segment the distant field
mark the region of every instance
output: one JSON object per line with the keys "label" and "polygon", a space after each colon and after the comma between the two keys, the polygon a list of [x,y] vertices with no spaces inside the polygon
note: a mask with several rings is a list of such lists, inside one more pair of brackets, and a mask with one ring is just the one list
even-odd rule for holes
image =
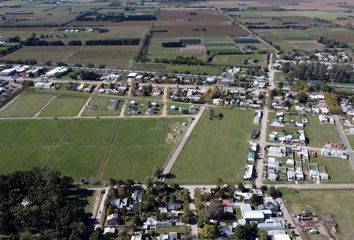
{"label": "distant field", "polygon": [[30,59],[34,59],[41,63],[45,63],[46,61],[57,62],[62,62],[66,63],[73,64],[79,63],[85,65],[91,63],[98,65],[104,64],[110,67],[128,67],[132,60],[132,56],[136,53],[137,46],[93,46],[71,47],[68,46],[64,47],[58,46],[60,47],[24,47],[0,59],[2,60],[11,60]]}
{"label": "distant field", "polygon": [[103,64],[108,67],[123,68],[127,68],[130,64],[133,56],[136,52],[138,46],[83,46],[70,57],[67,61],[68,63],[73,64],[78,63],[83,64],[87,64],[92,63],[98,66],[99,65]]}
{"label": "distant field", "polygon": [[60,47],[55,46],[57,47],[24,47],[10,54],[5,57],[1,58],[1,60],[13,60],[34,59],[38,61],[36,62],[42,63],[46,62],[46,61],[57,62],[66,62],[74,53],[80,49],[80,47]]}
{"label": "distant field", "polygon": [[27,27],[29,28],[0,28],[1,36],[9,38],[12,37],[19,36],[20,38],[25,40],[26,39],[30,37],[34,33],[38,36],[43,35],[41,34],[46,34],[52,31],[53,29],[54,28],[42,27],[37,28],[33,28]]}
{"label": "distant field", "polygon": [[[217,65],[260,65],[265,66],[267,65],[266,61],[267,59],[266,54],[237,54],[235,55],[216,55],[213,59],[211,63]],[[244,62],[249,60],[249,63]]]}
{"label": "distant field", "polygon": [[[352,227],[354,224],[353,216],[354,206],[350,200],[354,197],[354,191],[350,190],[304,190],[300,191],[282,190],[283,198],[293,214],[297,214],[303,211],[310,211],[318,215],[322,219],[332,218],[338,224],[337,233],[334,234],[336,239],[353,239],[354,235],[354,231]],[[313,239],[311,236],[303,232],[307,240]],[[331,225],[329,222],[324,226],[331,230]],[[324,237],[319,239],[328,239]]]}
{"label": "distant field", "polygon": [[225,114],[222,120],[215,119],[210,121],[209,116],[209,111],[205,112],[200,121],[194,130],[189,140],[178,159],[172,172],[177,177],[172,181],[182,184],[213,184],[217,178],[221,178],[228,183],[237,183],[243,181],[244,167],[246,163],[248,148],[248,142],[251,131],[257,127],[253,125],[254,111],[237,110],[215,109],[215,114],[221,113]]}
{"label": "distant field", "polygon": [[[179,119],[167,119],[111,120],[94,119],[90,120],[22,120],[13,121],[7,120],[0,121],[0,174],[12,172],[16,170],[26,170],[35,167],[48,167],[59,168],[66,175],[72,176],[78,182],[82,177],[89,178],[96,177],[100,168],[102,170],[100,177],[107,180],[111,177],[119,179],[132,179],[141,181],[153,174],[153,168],[157,165],[162,166],[173,148],[175,144],[167,141],[167,134],[172,132],[177,126],[182,127],[182,122],[188,122],[186,118]],[[181,135],[176,133],[177,140]]]}

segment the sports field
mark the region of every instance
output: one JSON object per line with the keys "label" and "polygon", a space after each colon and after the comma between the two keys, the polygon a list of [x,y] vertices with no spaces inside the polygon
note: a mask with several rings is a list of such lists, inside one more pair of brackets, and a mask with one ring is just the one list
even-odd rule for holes
{"label": "sports field", "polygon": [[253,124],[253,120],[254,112],[250,111],[240,110],[215,109],[214,115],[221,113],[225,115],[222,120],[216,119],[210,121],[210,111],[206,111],[198,124],[194,130],[189,140],[177,161],[176,165],[172,171],[176,176],[175,182],[183,184],[213,184],[217,178],[222,178],[225,182],[232,183],[237,183],[242,181],[247,157],[249,136],[252,130],[256,128]]}
{"label": "sports field", "polygon": [[[332,227],[330,221],[331,220],[338,224],[337,229],[337,233],[335,233],[333,237],[337,239],[353,239],[354,235],[354,230],[352,227],[354,224],[354,216],[353,218],[354,206],[351,200],[354,196],[354,191],[350,190],[304,190],[300,191],[286,190],[282,190],[284,198],[292,213],[297,214],[305,210],[311,211],[319,216],[324,224],[324,226],[330,230]],[[311,236],[302,232],[306,240],[315,239]],[[329,239],[324,236],[321,238],[316,239]]]}
{"label": "sports field", "polygon": [[[153,174],[153,168],[157,165],[162,166],[176,143],[183,133],[173,131],[177,126],[182,128],[182,122],[187,122],[186,118],[176,119],[148,119],[125,120],[104,120],[100,119],[82,120],[0,120],[0,174],[7,173],[17,170],[26,170],[35,167],[44,167],[59,168],[66,175],[72,176],[77,181],[84,177],[89,178],[98,177],[104,179],[112,178],[142,180]],[[172,134],[176,137],[176,142],[168,141],[166,136]]]}

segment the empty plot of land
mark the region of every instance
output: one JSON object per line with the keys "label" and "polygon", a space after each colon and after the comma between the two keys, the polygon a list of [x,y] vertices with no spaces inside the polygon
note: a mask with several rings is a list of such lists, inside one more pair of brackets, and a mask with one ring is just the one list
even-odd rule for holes
{"label": "empty plot of land", "polygon": [[[350,190],[304,190],[300,191],[286,190],[282,190],[285,201],[293,214],[298,214],[304,211],[310,211],[319,217],[319,224],[323,226],[319,229],[327,230],[334,239],[353,239],[354,235],[354,230],[352,227],[354,224],[354,216],[353,218],[354,206],[351,200],[354,196],[354,191]],[[306,239],[313,239],[306,231],[306,229],[302,229]],[[331,230],[334,224],[337,224],[336,228],[336,232],[332,232]],[[325,235],[318,239],[329,239]]]}
{"label": "empty plot of land", "polygon": [[40,116],[47,117],[56,117],[60,116],[67,117],[71,117],[77,115],[85,103],[88,98],[86,97],[80,96],[60,95],[52,101],[49,105],[44,108],[40,114]]}
{"label": "empty plot of land", "polygon": [[317,116],[309,116],[309,123],[307,127],[306,128],[306,134],[309,139],[309,145],[315,147],[322,147],[329,142],[339,142],[340,138],[339,134],[335,125],[325,124],[320,124],[319,120]]}
{"label": "empty plot of land", "polygon": [[186,145],[177,161],[172,173],[176,175],[175,182],[183,184],[213,184],[218,177],[229,183],[235,183],[242,181],[247,157],[249,135],[253,128],[253,120],[254,114],[252,111],[236,110],[214,109],[215,114],[221,112],[224,116],[221,121],[217,118],[210,120],[210,110],[205,112],[199,123],[194,130]]}
{"label": "empty plot of land", "polygon": [[1,111],[0,112],[0,117],[31,117],[35,115],[53,96],[52,94],[42,93],[38,93],[30,91],[26,91],[15,100],[8,105]]}

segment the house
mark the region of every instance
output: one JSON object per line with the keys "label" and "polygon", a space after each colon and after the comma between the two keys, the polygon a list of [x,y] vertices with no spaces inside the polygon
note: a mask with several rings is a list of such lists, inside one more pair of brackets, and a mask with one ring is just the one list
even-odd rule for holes
{"label": "house", "polygon": [[116,213],[112,214],[107,216],[107,225],[110,226],[114,226],[119,225],[121,221],[121,217]]}
{"label": "house", "polygon": [[178,238],[178,234],[175,232],[171,232],[167,234],[164,234],[160,235],[158,239],[161,240],[177,240]]}
{"label": "house", "polygon": [[275,157],[285,157],[286,155],[286,148],[284,147],[270,146],[268,150],[268,156]]}
{"label": "house", "polygon": [[248,164],[247,164],[245,169],[244,180],[249,181],[247,180],[252,180],[254,171],[254,165]]}
{"label": "house", "polygon": [[170,202],[168,205],[168,210],[178,210],[182,209],[182,204],[178,202]]}
{"label": "house", "polygon": [[263,222],[265,223],[258,223],[257,227],[261,230],[284,230],[285,228],[285,224],[281,221],[278,219],[267,219]]}
{"label": "house", "polygon": [[103,234],[108,234],[106,233],[115,234],[116,230],[114,227],[105,227],[104,230]]}
{"label": "house", "polygon": [[244,220],[245,218],[246,223],[254,223],[252,222],[259,223],[264,222],[265,217],[263,211],[251,210],[253,211],[244,212],[243,215]]}

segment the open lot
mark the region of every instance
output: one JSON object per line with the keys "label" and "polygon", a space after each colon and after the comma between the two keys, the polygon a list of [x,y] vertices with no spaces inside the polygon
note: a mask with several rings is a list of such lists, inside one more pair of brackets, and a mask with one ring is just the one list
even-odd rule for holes
{"label": "open lot", "polygon": [[77,115],[82,107],[83,107],[88,97],[82,96],[81,96],[59,95],[59,96],[54,99],[49,105],[44,108],[40,114],[40,116],[47,117],[56,117],[60,116],[69,117]]}
{"label": "open lot", "polygon": [[[338,224],[336,233],[332,234],[333,238],[346,240],[353,239],[354,235],[353,227],[353,216],[354,206],[350,200],[354,197],[354,191],[350,190],[304,190],[300,191],[282,190],[285,201],[292,213],[297,214],[301,213],[301,211],[311,211],[319,216],[319,221],[323,227],[329,231],[332,229],[332,222]],[[317,236],[312,236],[303,232],[306,240],[315,239],[329,239],[324,236],[321,238],[312,238]]]}
{"label": "open lot", "polygon": [[40,93],[29,91],[27,91],[22,93],[19,97],[4,108],[0,111],[0,117],[30,117],[35,115],[54,95],[52,94],[44,93]]}
{"label": "open lot", "polygon": [[224,114],[223,120],[216,119],[212,120],[209,119],[210,114],[209,110],[205,112],[200,121],[192,133],[190,138],[177,161],[172,173],[176,175],[175,182],[183,184],[213,184],[217,178],[221,178],[228,183],[237,183],[242,181],[246,162],[248,147],[248,142],[251,131],[257,126],[253,126],[253,121],[254,111],[237,110],[215,109],[215,115],[220,112]]}
{"label": "open lot", "polygon": [[183,122],[188,122],[188,118],[180,118],[176,119],[166,119],[108,120],[97,119],[87,120],[4,120],[0,121],[0,174],[20,170],[25,170],[34,167],[50,167],[59,168],[66,175],[72,176],[77,181],[83,178],[92,178],[98,176],[104,179],[114,178],[142,180],[153,174],[153,169],[156,165],[162,166],[176,143],[183,133]]}

